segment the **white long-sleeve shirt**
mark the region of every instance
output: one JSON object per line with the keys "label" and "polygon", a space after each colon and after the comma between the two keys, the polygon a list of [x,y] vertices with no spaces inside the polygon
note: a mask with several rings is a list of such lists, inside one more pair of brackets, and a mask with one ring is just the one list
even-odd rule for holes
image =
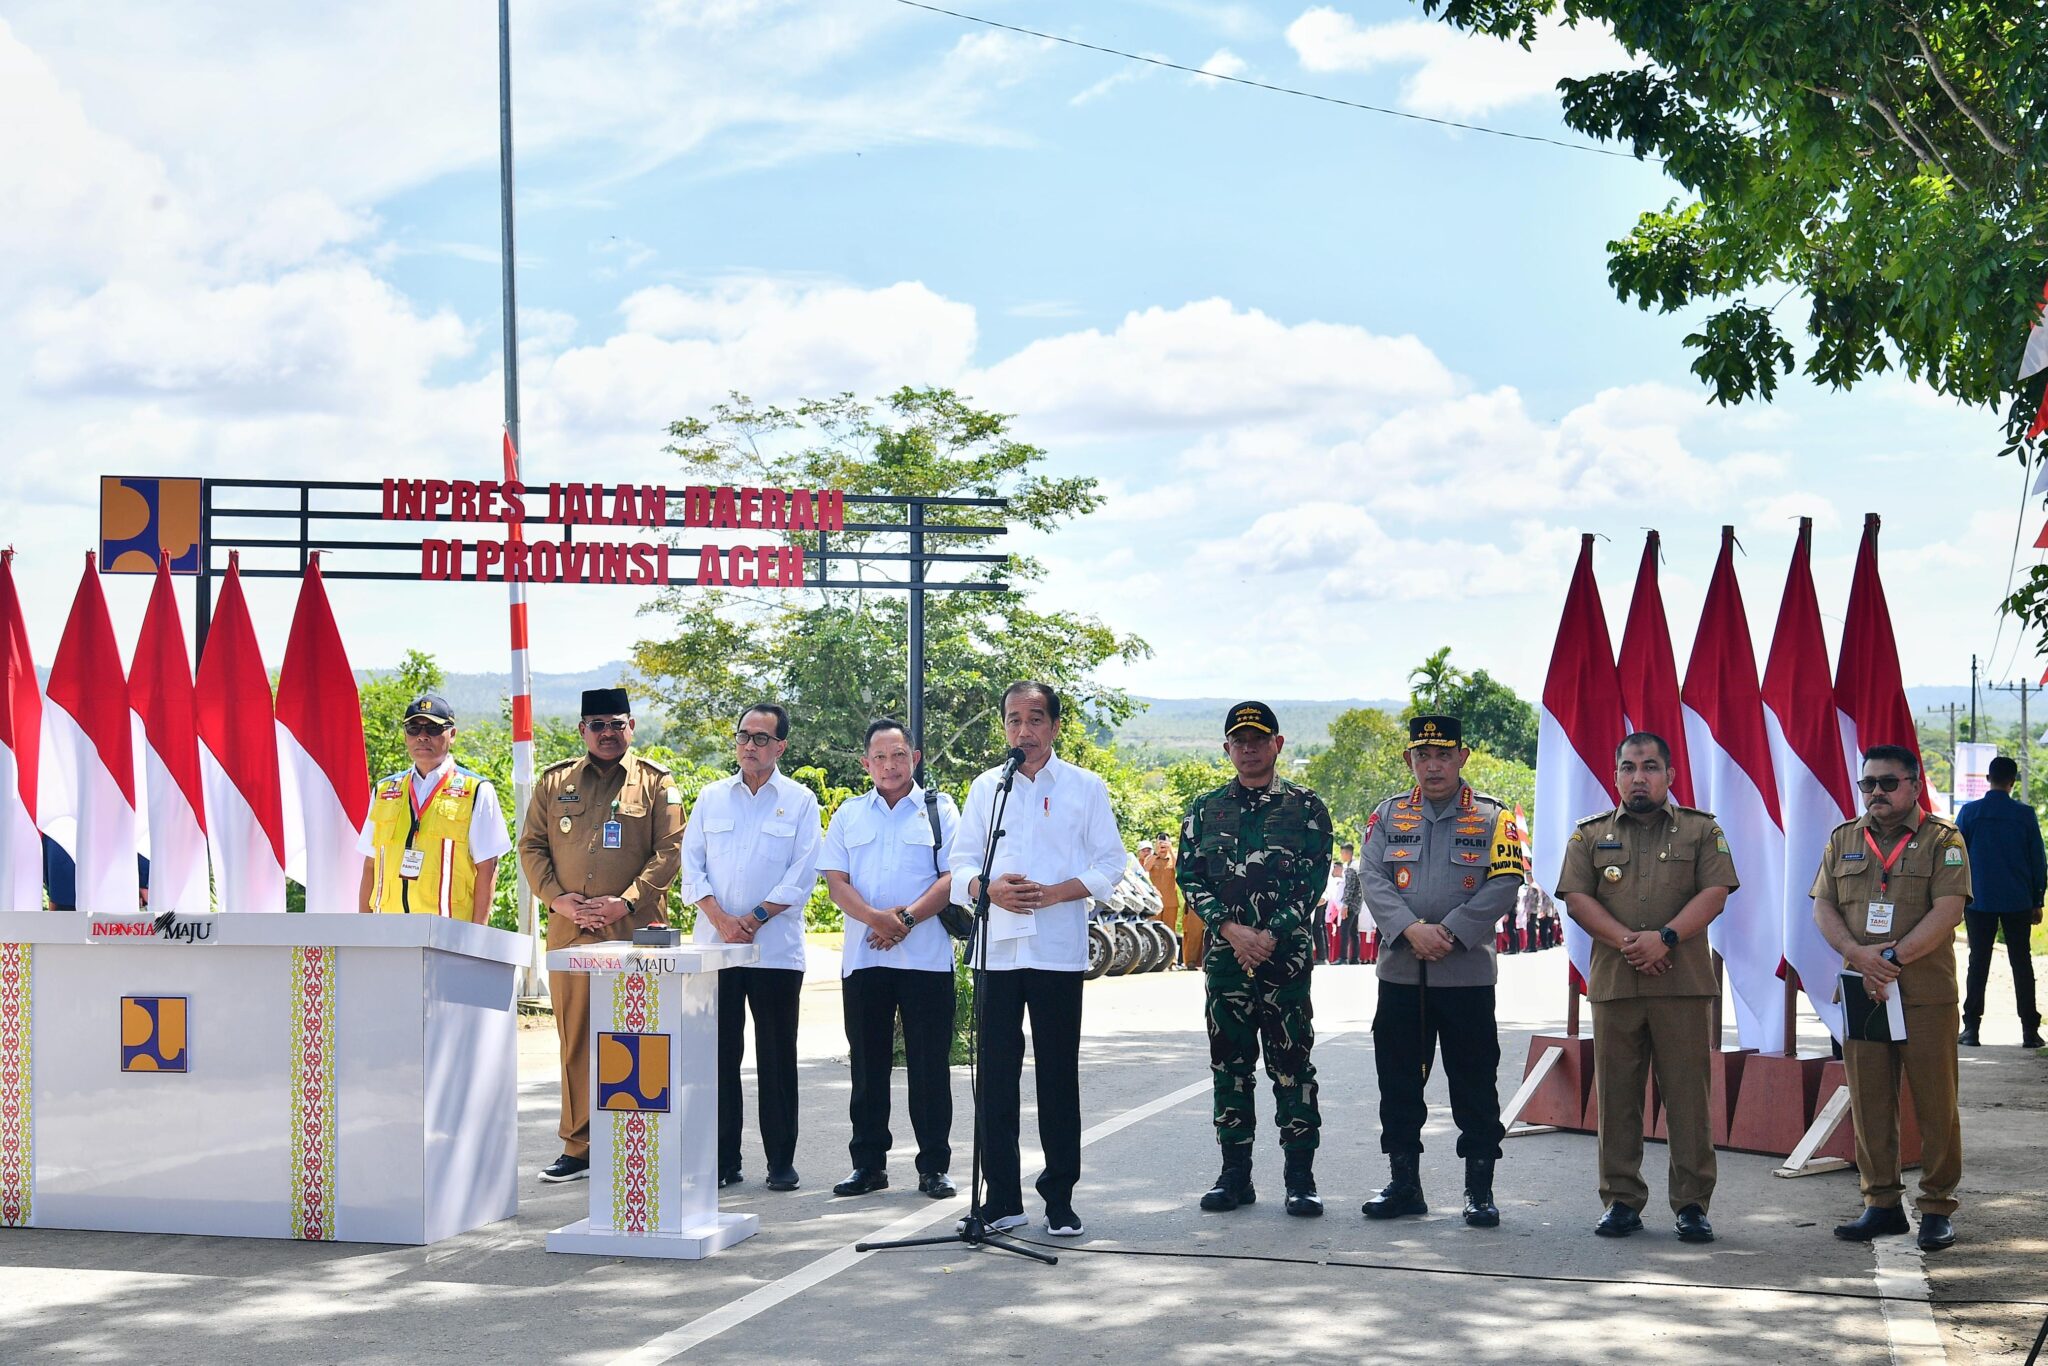
{"label": "white long-sleeve shirt", "polygon": [[[852,886],[872,907],[883,909],[914,904],[935,883],[940,871],[947,868],[947,853],[959,819],[952,800],[942,795],[937,800],[940,838],[936,849],[922,788],[914,784],[893,809],[874,790],[841,803],[832,819],[819,860],[820,872],[844,872]],[[891,949],[869,948],[866,927],[849,917],[846,924],[841,976],[869,966],[951,973],[954,960],[947,932],[935,916],[923,920]]]}
{"label": "white long-sleeve shirt", "polygon": [[[1092,896],[1107,900],[1125,871],[1129,857],[1117,829],[1102,778],[1051,755],[1035,778],[1016,773],[990,878],[1016,873],[1048,887],[1078,877]],[[1082,972],[1088,965],[1087,901],[1075,900],[1044,907],[1029,915],[1018,915],[991,904],[987,965],[990,970],[1035,969]],[[981,871],[1002,772],[1000,767],[983,772],[972,784],[954,841],[950,859],[955,902],[972,905],[967,886]]]}
{"label": "white long-sleeve shirt", "polygon": [[[727,915],[744,916],[763,903],[784,904],[788,909],[771,917],[756,933],[757,967],[804,970],[804,908],[817,879],[816,865],[822,837],[819,806],[811,789],[776,772],[755,792],[750,792],[738,774],[709,785],[700,792],[686,824],[682,850],[682,895],[690,905],[714,895]],[[692,936],[696,942],[719,942],[717,930],[700,913]]]}

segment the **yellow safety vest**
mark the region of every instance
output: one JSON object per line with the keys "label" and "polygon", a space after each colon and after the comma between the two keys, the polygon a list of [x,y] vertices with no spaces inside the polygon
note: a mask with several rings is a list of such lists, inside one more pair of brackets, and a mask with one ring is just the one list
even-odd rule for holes
{"label": "yellow safety vest", "polygon": [[[470,918],[477,871],[470,853],[469,831],[477,791],[484,778],[455,765],[419,815],[417,832],[413,830],[411,768],[380,781],[373,797],[371,819],[376,854],[371,906],[377,912],[427,914]],[[418,876],[405,879],[402,871],[408,847],[421,852]]]}

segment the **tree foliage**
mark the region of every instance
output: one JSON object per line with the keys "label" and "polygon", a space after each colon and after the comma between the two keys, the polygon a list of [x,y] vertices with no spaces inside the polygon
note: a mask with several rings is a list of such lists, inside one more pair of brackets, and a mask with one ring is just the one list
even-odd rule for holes
{"label": "tree foliage", "polygon": [[[859,586],[819,591],[669,588],[644,610],[672,624],[635,645],[634,666],[678,721],[669,734],[692,757],[725,763],[735,716],[752,701],[772,697],[790,708],[795,719],[787,767],[816,766],[838,785],[865,786],[857,763],[866,720],[907,711],[908,606],[900,572],[834,560],[831,576]],[[870,404],[847,394],[782,408],[739,396],[672,425],[670,449],[692,481],[747,483],[884,495],[1008,499],[1006,519],[985,506],[929,507],[927,526],[980,527],[998,523],[1050,532],[1101,503],[1092,478],[1054,478],[1039,471],[1045,452],[1012,436],[1006,416],[979,410],[951,390],[905,388]],[[1045,569],[1030,557],[1010,553],[1003,564],[962,566],[947,579],[1009,583],[1009,590],[933,593],[926,598],[926,763],[936,783],[956,788],[1001,750],[998,694],[1017,677],[1042,677],[1059,687],[1073,712],[1069,728],[1116,725],[1135,706],[1124,692],[1096,680],[1100,665],[1149,653],[1138,637],[1118,634],[1092,615],[1035,610],[1029,597]],[[846,530],[829,535],[830,551],[902,552],[907,543],[902,509],[849,502],[849,524],[889,524],[885,531]],[[971,532],[932,539],[929,549],[949,553],[1000,554],[1005,548],[995,533]],[[794,534],[810,553],[818,550],[816,534]]]}
{"label": "tree foliage", "polygon": [[1461,719],[1465,743],[1476,750],[1483,750],[1534,768],[1539,728],[1536,709],[1482,669],[1468,673],[1449,664],[1450,646],[1438,650],[1409,674],[1413,691],[1401,718],[1404,722],[1420,714],[1452,715]]}
{"label": "tree foliage", "polygon": [[[1609,279],[1621,299],[1665,312],[1708,301],[1720,305],[1687,340],[1696,373],[1720,403],[1769,398],[1795,363],[1816,382],[1842,388],[1895,368],[1964,403],[2006,403],[2014,443],[2032,409],[2011,378],[2048,269],[2048,207],[2039,191],[2044,104],[2048,104],[2048,29],[2037,6],[1974,0],[1845,0],[1841,3],[1727,3],[1723,0],[1563,0],[1568,20],[1604,22],[1638,66],[1558,83],[1568,126],[1659,160],[1688,196],[1642,213],[1629,234],[1609,243]],[[1453,25],[1530,45],[1555,0],[1421,0],[1423,9]],[[1807,296],[1802,358],[1775,312],[1790,285]]]}

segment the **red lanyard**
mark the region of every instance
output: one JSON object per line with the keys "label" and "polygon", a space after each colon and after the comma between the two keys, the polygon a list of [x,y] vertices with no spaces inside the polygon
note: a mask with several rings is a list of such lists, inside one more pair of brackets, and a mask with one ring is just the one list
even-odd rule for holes
{"label": "red lanyard", "polygon": [[1878,857],[1880,869],[1880,894],[1888,893],[1889,874],[1912,837],[1913,832],[1909,831],[1901,837],[1888,857],[1881,851],[1870,830],[1866,828],[1864,835],[1865,842],[1873,854]]}
{"label": "red lanyard", "polygon": [[412,847],[413,840],[416,836],[424,813],[447,784],[453,767],[443,772],[423,800],[415,799],[416,787],[408,775],[407,788],[408,796],[412,809],[412,820],[406,843],[408,849]]}

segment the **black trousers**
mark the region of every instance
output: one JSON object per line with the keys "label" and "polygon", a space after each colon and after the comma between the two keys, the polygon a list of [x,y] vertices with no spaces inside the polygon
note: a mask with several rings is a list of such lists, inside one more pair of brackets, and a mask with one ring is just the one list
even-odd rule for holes
{"label": "black trousers", "polygon": [[2018,1016],[2024,1028],[2038,1028],[2040,1020],[2036,1002],[2035,979],[2030,946],[2032,912],[2001,913],[1966,911],[1964,918],[1968,945],[1967,987],[1962,1013],[1965,1021],[1973,1025],[1982,1019],[1987,984],[1996,937],[2003,932],[2015,988]]}
{"label": "black trousers", "polygon": [[1035,1185],[1048,1206],[1069,1205],[1080,1174],[1079,1048],[1082,1016],[1083,973],[1034,969],[986,972],[983,980],[979,1110],[983,1133],[983,1168],[987,1183],[985,1210],[992,1217],[1023,1212],[1019,1167],[1020,1087],[1024,1048],[1023,1021],[1028,1010],[1032,1034],[1039,1136],[1046,1163]]}
{"label": "black trousers", "polygon": [[889,1127],[894,1030],[899,1011],[902,1019],[910,1122],[918,1144],[916,1168],[920,1174],[947,1173],[951,1162],[952,1095],[948,1063],[955,1005],[953,973],[878,966],[858,969],[842,981],[843,1010],[851,1061],[850,1154],[855,1168],[885,1168],[892,1138]]}
{"label": "black trousers", "polygon": [[1361,945],[1358,921],[1356,917],[1346,917],[1339,921],[1338,950],[1338,959],[1340,963],[1353,965],[1360,963]]}
{"label": "black trousers", "polygon": [[792,1167],[798,1132],[797,1077],[797,1034],[802,971],[736,966],[719,972],[718,1052],[719,1056],[718,1123],[718,1165],[720,1172],[740,1170],[743,1105],[740,1071],[745,1045],[746,1019],[750,1010],[754,1025],[759,1128],[768,1169]]}
{"label": "black trousers", "polygon": [[1422,1068],[1440,1045],[1454,1119],[1460,1132],[1456,1151],[1460,1157],[1499,1157],[1505,1131],[1500,1121],[1496,1082],[1500,1053],[1495,1019],[1494,986],[1431,987],[1380,981],[1373,1030],[1382,1129],[1381,1148],[1387,1154],[1422,1153],[1421,1133],[1427,1115]]}

